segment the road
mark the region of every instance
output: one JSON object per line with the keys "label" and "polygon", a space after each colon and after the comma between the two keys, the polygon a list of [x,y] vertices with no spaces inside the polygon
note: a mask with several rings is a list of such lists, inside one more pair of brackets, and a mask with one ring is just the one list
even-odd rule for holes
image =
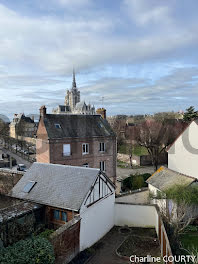
{"label": "road", "polygon": [[18,165],[19,164],[23,164],[25,165],[27,169],[30,168],[31,164],[32,166],[32,163],[21,157],[14,153],[13,153],[10,151],[6,149],[2,149],[2,152],[6,154],[8,154],[12,157],[16,159]]}
{"label": "road", "polygon": [[127,178],[130,174],[134,174],[136,173],[141,174],[148,173],[153,174],[154,172],[154,168],[151,166],[144,166],[146,167],[134,168],[135,169],[127,168],[123,168],[117,167],[117,177],[122,178],[120,179],[124,179]]}

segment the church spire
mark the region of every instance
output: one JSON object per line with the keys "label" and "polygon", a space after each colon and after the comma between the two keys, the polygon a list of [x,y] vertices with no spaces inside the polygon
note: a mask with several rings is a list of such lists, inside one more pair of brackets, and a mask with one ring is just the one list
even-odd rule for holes
{"label": "church spire", "polygon": [[76,89],[76,84],[75,75],[75,71],[73,67],[73,76],[72,89]]}

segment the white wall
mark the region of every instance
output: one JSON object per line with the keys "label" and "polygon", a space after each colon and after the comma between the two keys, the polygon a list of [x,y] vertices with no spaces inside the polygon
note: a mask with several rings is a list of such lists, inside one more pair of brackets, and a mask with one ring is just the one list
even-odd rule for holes
{"label": "white wall", "polygon": [[157,233],[158,233],[158,215],[155,206],[150,205],[143,205],[123,204],[115,203],[115,225],[118,226],[124,226],[126,225],[130,227],[151,227],[155,228]]}
{"label": "white wall", "polygon": [[193,121],[180,137],[176,140],[175,144],[169,149],[168,154],[168,168],[169,168],[176,171],[193,177],[198,178],[198,173],[197,169],[198,161],[198,125],[194,122]]}
{"label": "white wall", "polygon": [[115,197],[115,193],[113,193],[113,194],[97,202],[89,207],[85,209],[86,208],[81,209],[80,215],[81,217],[80,238],[80,251],[81,251],[91,246],[95,243],[107,233],[114,225],[114,209]]}

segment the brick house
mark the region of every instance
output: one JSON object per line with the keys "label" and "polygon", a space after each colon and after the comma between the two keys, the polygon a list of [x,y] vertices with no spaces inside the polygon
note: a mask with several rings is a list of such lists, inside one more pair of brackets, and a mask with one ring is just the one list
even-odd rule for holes
{"label": "brick house", "polygon": [[105,174],[98,169],[59,165],[60,164],[53,164],[39,163],[35,162],[14,187],[10,193],[12,197],[36,203],[45,207],[46,224],[51,227],[57,228],[74,219],[75,216],[80,215],[80,250],[84,250],[85,248],[89,247],[95,243],[109,231],[114,226],[114,221],[115,186]]}
{"label": "brick house", "polygon": [[117,154],[116,141],[116,137],[108,122],[99,115],[67,115],[47,114],[45,106],[42,106],[40,110],[40,119],[37,132],[36,155],[37,162],[58,164],[76,166],[81,166],[93,168],[98,168],[106,173],[106,174],[115,184],[116,180],[116,158]]}

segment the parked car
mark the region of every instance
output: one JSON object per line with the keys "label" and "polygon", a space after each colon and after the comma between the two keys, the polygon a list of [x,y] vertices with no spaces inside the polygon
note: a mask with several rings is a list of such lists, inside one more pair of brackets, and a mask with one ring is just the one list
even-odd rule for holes
{"label": "parked car", "polygon": [[18,164],[17,169],[19,171],[26,171],[26,166],[23,164]]}

